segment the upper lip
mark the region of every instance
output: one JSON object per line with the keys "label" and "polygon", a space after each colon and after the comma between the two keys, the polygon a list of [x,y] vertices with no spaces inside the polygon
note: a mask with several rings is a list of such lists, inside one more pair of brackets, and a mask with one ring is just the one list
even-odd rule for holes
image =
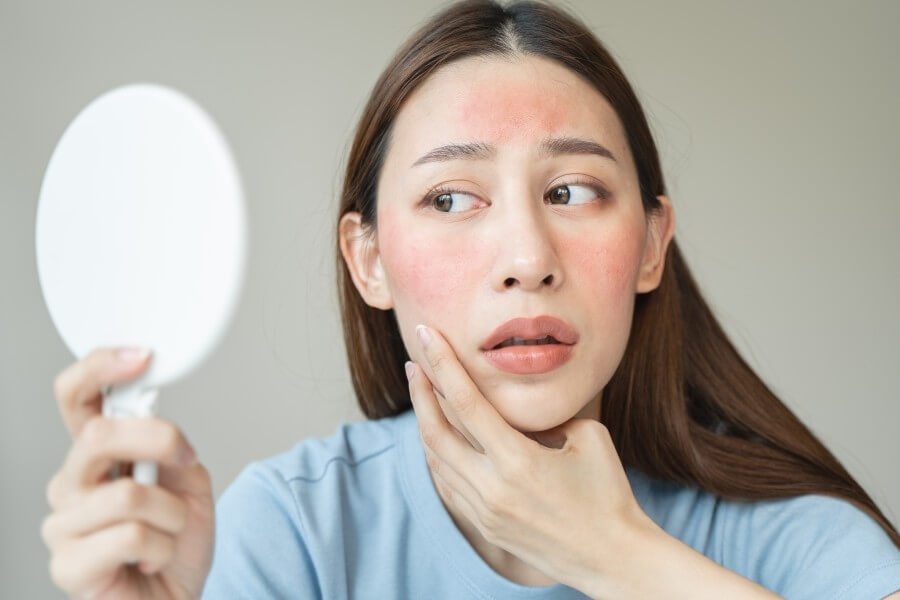
{"label": "upper lip", "polygon": [[481,346],[481,350],[489,350],[508,339],[514,337],[533,339],[549,335],[562,344],[571,345],[578,341],[579,336],[575,329],[560,319],[555,317],[544,315],[532,318],[514,318],[502,324],[487,337]]}

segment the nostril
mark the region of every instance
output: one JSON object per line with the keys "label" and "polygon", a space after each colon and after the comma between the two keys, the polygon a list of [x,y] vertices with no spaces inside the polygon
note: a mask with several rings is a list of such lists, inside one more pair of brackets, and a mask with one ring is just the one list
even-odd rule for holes
{"label": "nostril", "polygon": [[[517,282],[516,278],[510,277],[504,280],[504,285],[507,287],[511,287]],[[542,283],[547,285],[551,285],[554,277],[552,273],[543,279]]]}

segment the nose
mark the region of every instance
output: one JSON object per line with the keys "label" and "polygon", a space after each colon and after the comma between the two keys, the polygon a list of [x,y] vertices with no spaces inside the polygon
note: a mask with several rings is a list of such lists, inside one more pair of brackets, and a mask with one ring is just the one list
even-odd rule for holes
{"label": "nose", "polygon": [[540,202],[538,206],[530,205],[527,209],[520,201],[507,204],[514,208],[499,216],[495,238],[498,242],[498,249],[492,275],[492,286],[497,292],[519,287],[522,291],[537,291],[545,288],[550,289],[558,288],[563,283],[563,273],[550,228],[545,215],[547,207]]}

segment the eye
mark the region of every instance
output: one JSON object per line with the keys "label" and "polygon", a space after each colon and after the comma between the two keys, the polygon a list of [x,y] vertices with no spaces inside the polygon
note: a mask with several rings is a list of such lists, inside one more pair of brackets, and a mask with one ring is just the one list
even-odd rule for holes
{"label": "eye", "polygon": [[572,184],[566,184],[554,188],[548,193],[547,197],[551,204],[559,204],[576,205],[589,203],[598,197],[606,198],[607,194],[603,191],[592,186]]}
{"label": "eye", "polygon": [[471,195],[465,193],[452,190],[440,190],[428,197],[428,203],[436,208],[439,212],[462,212],[469,209],[477,202],[477,198]]}

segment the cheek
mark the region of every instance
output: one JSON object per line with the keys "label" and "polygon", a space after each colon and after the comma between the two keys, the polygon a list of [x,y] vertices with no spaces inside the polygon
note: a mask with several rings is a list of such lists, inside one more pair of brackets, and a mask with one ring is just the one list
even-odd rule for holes
{"label": "cheek", "polygon": [[484,272],[479,263],[484,260],[484,253],[470,240],[462,244],[462,236],[447,237],[438,237],[426,232],[408,230],[401,232],[398,228],[395,232],[385,231],[385,240],[381,248],[382,261],[393,285],[395,300],[399,306],[408,305],[424,316],[433,316],[437,323],[442,317],[469,310],[462,298],[467,294],[471,294],[478,284],[474,279]]}
{"label": "cheek", "polygon": [[572,259],[567,263],[575,265],[576,271],[569,276],[571,283],[587,297],[602,299],[605,306],[610,307],[631,301],[635,292],[635,281],[640,257],[639,252],[639,239],[635,234],[621,233],[614,236],[591,238],[580,237],[562,240],[559,249]]}

